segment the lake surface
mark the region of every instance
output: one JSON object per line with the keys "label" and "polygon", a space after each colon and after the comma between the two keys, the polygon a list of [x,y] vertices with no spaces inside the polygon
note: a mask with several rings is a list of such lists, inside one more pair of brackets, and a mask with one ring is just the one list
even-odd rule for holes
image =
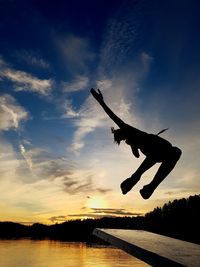
{"label": "lake surface", "polygon": [[111,247],[92,245],[91,246],[84,243],[78,243],[64,242],[44,240],[40,241],[36,241],[25,239],[23,240],[0,240],[0,266],[3,267],[71,267],[127,267],[133,266],[136,267],[147,267],[150,266],[124,252],[121,250]]}

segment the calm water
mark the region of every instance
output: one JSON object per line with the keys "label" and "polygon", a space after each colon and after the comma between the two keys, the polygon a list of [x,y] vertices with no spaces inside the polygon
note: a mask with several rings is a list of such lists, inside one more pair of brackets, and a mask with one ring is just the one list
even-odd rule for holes
{"label": "calm water", "polygon": [[51,241],[46,240],[42,241],[22,240],[4,240],[0,240],[0,266],[3,267],[94,267],[128,267],[132,266],[139,267],[145,267],[150,266],[118,249],[110,247],[98,246],[89,246],[84,243],[74,243]]}

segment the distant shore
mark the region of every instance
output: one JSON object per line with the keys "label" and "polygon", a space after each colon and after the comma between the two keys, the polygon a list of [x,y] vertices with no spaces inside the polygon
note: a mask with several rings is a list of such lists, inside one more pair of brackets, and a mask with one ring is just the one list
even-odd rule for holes
{"label": "distant shore", "polygon": [[102,242],[96,237],[92,235],[94,228],[104,228],[127,229],[136,229],[145,230],[169,236],[191,242],[200,244],[200,233],[199,229],[200,221],[199,215],[200,205],[200,195],[195,195],[188,198],[184,198],[164,204],[162,208],[158,207],[143,216],[131,217],[106,217],[98,219],[73,220],[64,222],[59,224],[47,225],[36,223],[30,226],[12,222],[0,222],[0,239],[16,239],[20,238],[43,239],[47,239],[64,241],[83,242]]}

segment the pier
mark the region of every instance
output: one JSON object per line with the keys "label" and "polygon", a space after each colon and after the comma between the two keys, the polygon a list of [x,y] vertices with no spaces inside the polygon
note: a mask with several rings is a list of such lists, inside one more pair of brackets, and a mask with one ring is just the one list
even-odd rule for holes
{"label": "pier", "polygon": [[193,267],[200,267],[200,245],[188,242],[165,236],[141,230],[133,230],[111,229],[100,229],[96,228],[98,229],[94,229],[93,234],[116,247],[119,248],[132,255],[152,266],[161,267],[172,267],[170,266],[178,267],[182,266]]}

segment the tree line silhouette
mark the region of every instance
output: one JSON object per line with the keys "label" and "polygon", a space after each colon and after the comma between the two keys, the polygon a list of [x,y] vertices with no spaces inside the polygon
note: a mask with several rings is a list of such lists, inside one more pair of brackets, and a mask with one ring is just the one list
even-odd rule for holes
{"label": "tree line silhouette", "polygon": [[101,242],[98,238],[92,235],[94,228],[104,228],[127,229],[132,229],[145,230],[149,231],[200,244],[200,230],[199,232],[200,218],[198,215],[200,208],[200,195],[195,195],[188,198],[184,198],[167,203],[162,207],[158,207],[143,216],[131,217],[105,217],[98,219],[70,220],[59,224],[47,225],[36,223],[30,226],[26,226],[22,224],[11,222],[0,222],[0,239],[7,239],[30,238],[35,239],[48,239],[64,241],[91,242]]}

